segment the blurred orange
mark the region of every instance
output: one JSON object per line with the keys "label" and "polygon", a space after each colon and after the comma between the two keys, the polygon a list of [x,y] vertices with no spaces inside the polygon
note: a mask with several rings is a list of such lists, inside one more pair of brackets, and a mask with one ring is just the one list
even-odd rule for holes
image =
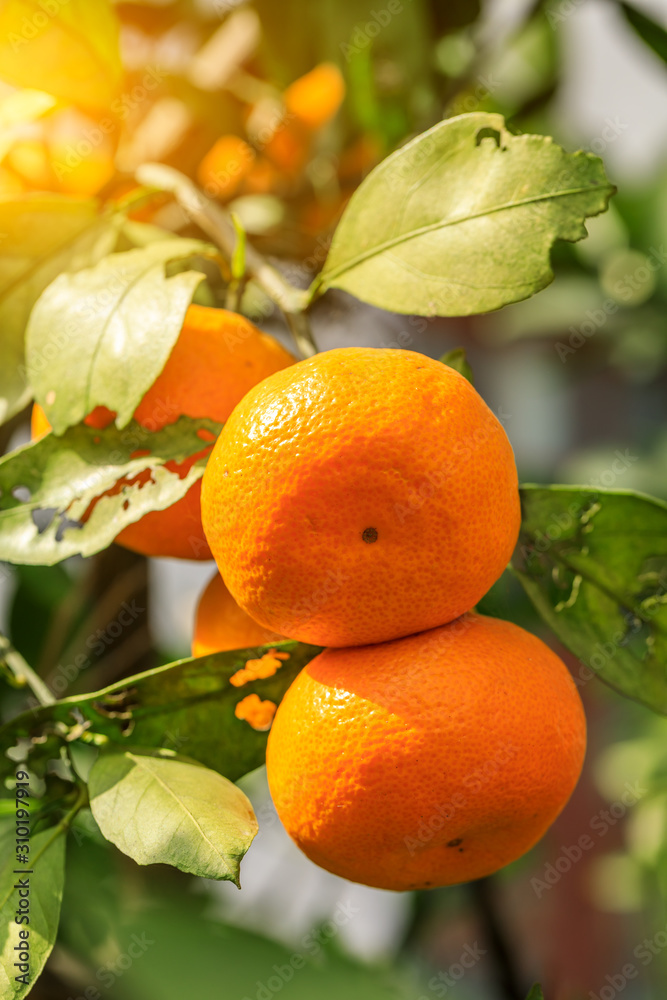
{"label": "blurred orange", "polygon": [[321,63],[312,70],[292,83],[284,93],[284,104],[289,114],[294,116],[305,126],[312,131],[320,129],[330,121],[339,109],[345,96],[345,82],[339,69],[334,63]]}
{"label": "blurred orange", "polygon": [[231,134],[221,136],[204,157],[199,165],[197,172],[198,180],[210,195],[223,199],[231,198],[238,190],[243,180],[253,169],[255,162],[255,153],[248,143],[239,137]]}

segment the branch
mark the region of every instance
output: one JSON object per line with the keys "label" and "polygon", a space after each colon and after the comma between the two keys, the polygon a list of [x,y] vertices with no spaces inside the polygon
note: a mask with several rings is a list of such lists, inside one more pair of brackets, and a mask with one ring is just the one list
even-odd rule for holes
{"label": "branch", "polygon": [[8,638],[0,633],[0,662],[6,664],[19,687],[28,686],[41,705],[49,705],[54,703],[56,699],[43,681],[28,664],[18,651],[14,649]]}
{"label": "branch", "polygon": [[526,992],[520,985],[521,976],[500,916],[496,908],[493,890],[493,878],[488,876],[470,883],[469,888],[476,905],[484,937],[490,949],[497,971],[500,996],[505,1000],[522,1000]]}
{"label": "branch", "polygon": [[[191,180],[177,170],[163,164],[149,163],[141,166],[136,172],[136,177],[140,184],[159,190],[170,192],[190,218],[204,231],[231,261],[238,237],[230,215],[225,209],[202,193]],[[305,312],[310,300],[309,293],[290,284],[281,273],[250,245],[246,243],[245,252],[246,272],[282,311],[301,353],[306,357],[312,357],[317,351]]]}

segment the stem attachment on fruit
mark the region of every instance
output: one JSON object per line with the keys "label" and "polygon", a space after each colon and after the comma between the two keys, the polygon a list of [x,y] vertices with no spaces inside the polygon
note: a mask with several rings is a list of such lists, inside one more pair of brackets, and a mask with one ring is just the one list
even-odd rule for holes
{"label": "stem attachment on fruit", "polygon": [[[141,166],[136,172],[136,178],[140,184],[162,191],[170,192],[190,218],[204,231],[231,261],[238,241],[237,233],[230,215],[224,208],[204,195],[189,178],[173,168],[160,163],[149,163]],[[310,303],[309,293],[290,284],[285,277],[247,242],[245,248],[246,275],[252,278],[282,311],[301,354],[305,357],[313,356],[317,350],[305,311]]]}

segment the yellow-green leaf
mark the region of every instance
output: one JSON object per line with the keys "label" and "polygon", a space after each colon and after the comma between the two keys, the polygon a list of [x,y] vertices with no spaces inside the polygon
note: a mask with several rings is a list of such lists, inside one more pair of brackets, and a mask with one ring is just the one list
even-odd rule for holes
{"label": "yellow-green leaf", "polygon": [[122,70],[118,46],[118,22],[110,0],[6,0],[0,6],[0,77],[14,85],[40,89],[92,112],[108,110],[121,88]]}
{"label": "yellow-green leaf", "polygon": [[604,211],[615,188],[608,182],[600,158],[582,152],[568,154],[547,136],[510,134],[501,114],[475,113],[444,120],[388,157],[369,174],[351,198],[336,229],[322,273],[312,287],[312,295],[336,286],[377,307],[408,314],[453,316],[485,312],[532,295],[553,280],[549,254],[555,240],[577,241],[586,235],[584,219]]}
{"label": "yellow-green leaf", "polygon": [[214,771],[192,763],[139,750],[102,754],[92,767],[89,777],[90,808],[104,836],[139,864],[165,863],[198,876],[239,883],[239,865],[257,832],[258,826],[251,804],[243,792],[229,780]]}

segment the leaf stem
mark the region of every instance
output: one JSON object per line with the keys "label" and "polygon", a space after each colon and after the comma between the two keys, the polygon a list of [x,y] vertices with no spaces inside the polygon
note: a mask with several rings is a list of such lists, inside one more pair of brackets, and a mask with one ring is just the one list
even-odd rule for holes
{"label": "leaf stem", "polygon": [[52,835],[40,849],[31,860],[31,865],[34,867],[39,859],[57,838],[60,834],[67,833],[73,820],[81,809],[88,804],[89,799],[87,786],[83,784],[79,786],[79,793],[77,798],[71,809],[59,822],[53,829]]}
{"label": "leaf stem", "polygon": [[[141,166],[136,173],[137,180],[143,185],[171,193],[186,213],[213,241],[231,262],[238,240],[238,236],[231,217],[225,209],[202,193],[191,180],[177,170],[163,164],[149,163]],[[266,294],[282,311],[301,353],[306,357],[314,356],[317,350],[305,311],[310,303],[310,293],[294,286],[253,247],[247,242],[245,248],[246,273],[253,278]]]}
{"label": "leaf stem", "polygon": [[30,666],[17,650],[15,650],[6,636],[0,634],[0,657],[7,666],[20,686],[28,686],[41,705],[50,705],[55,703],[56,699],[43,681]]}

